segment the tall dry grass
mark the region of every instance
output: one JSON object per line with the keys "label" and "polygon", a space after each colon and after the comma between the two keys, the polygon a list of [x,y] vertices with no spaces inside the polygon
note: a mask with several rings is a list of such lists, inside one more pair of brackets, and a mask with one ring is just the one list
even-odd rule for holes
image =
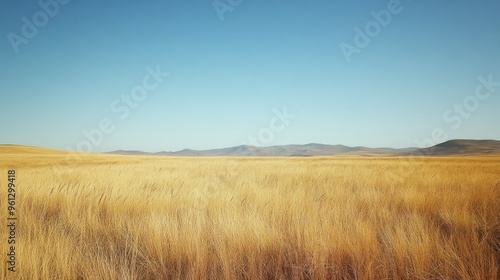
{"label": "tall dry grass", "polygon": [[[393,158],[154,158],[111,156],[85,156],[78,160],[64,161],[64,155],[42,155],[34,156],[4,155],[0,165],[0,179],[10,166],[17,169],[19,218],[17,279],[500,279],[500,158],[428,158],[409,161]],[[5,205],[5,180],[1,179],[1,205]],[[4,257],[7,243],[2,241],[0,245]],[[13,275],[2,270],[3,279]],[[1,232],[1,240],[6,240],[5,230]]]}

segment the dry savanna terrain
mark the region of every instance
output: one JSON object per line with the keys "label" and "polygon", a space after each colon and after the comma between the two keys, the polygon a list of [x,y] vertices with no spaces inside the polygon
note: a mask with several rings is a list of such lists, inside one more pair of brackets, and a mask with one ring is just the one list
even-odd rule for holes
{"label": "dry savanna terrain", "polygon": [[500,157],[306,157],[281,158],[209,157],[160,157],[105,155],[77,155],[28,147],[2,146],[0,150],[0,203],[2,224],[7,220],[7,173],[9,169],[16,169],[17,211],[17,265],[15,274],[6,270],[7,230],[1,230],[2,279],[500,279]]}

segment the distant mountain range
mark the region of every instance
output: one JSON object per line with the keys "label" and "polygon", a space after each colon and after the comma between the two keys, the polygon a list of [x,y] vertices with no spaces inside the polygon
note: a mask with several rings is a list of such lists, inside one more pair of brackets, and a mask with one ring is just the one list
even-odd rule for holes
{"label": "distant mountain range", "polygon": [[[200,156],[255,156],[284,157],[331,156],[439,156],[487,155],[496,155],[500,156],[500,141],[494,140],[451,140],[431,147],[419,149],[415,148],[394,149],[390,148],[382,148],[350,147],[342,145],[308,144],[304,145],[288,145],[264,147],[260,147],[244,145],[229,148],[206,150],[191,150],[187,149],[175,152],[168,152],[150,153],[139,151],[125,151],[123,150],[105,153],[107,154],[126,155],[149,156],[189,156],[193,157]],[[54,154],[67,153],[67,151],[36,147],[18,145],[0,144],[0,154]]]}
{"label": "distant mountain range", "polygon": [[126,151],[122,150],[111,152],[109,154],[130,155],[175,156],[255,156],[284,157],[301,156],[299,157],[312,156],[348,155],[355,156],[387,156],[410,155],[446,156],[461,155],[487,155],[496,154],[500,155],[500,141],[492,140],[451,140],[432,147],[420,149],[416,148],[393,149],[391,148],[369,148],[360,146],[356,147],[350,147],[342,145],[329,145],[312,143],[304,145],[284,145],[278,146],[260,147],[244,145],[220,149],[202,150],[194,150],[186,149],[175,152],[169,152],[149,153],[138,151]]}
{"label": "distant mountain range", "polygon": [[175,152],[146,153],[138,151],[117,151],[111,152],[112,154],[135,155],[149,155],[172,156],[310,156],[333,155],[349,154],[352,155],[376,155],[395,154],[414,151],[416,148],[400,149],[380,148],[350,147],[342,145],[328,145],[311,143],[313,144],[301,145],[289,145],[262,147],[244,145],[220,149],[204,150],[194,150],[186,149]]}

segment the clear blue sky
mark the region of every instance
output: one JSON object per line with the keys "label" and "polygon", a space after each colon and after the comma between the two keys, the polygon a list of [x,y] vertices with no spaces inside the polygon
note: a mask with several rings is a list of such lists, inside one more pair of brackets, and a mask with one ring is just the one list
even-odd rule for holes
{"label": "clear blue sky", "polygon": [[[363,30],[374,18],[370,11],[387,10],[389,1],[310,0],[306,1],[245,0],[220,16],[211,1],[177,0],[146,1],[90,0],[72,0],[58,8],[50,17],[36,1],[0,0],[0,143],[11,143],[73,150],[86,139],[82,131],[95,131],[103,119],[111,120],[114,130],[92,145],[92,151],[106,151],[119,149],[152,151],[214,148],[236,146],[255,136],[259,145],[304,144],[312,142],[331,144],[401,147],[416,146],[416,141],[430,138],[435,129],[442,129],[448,138],[500,139],[500,86],[482,101],[473,96],[481,76],[500,82],[500,2],[496,0],[482,1],[447,0],[402,0],[387,26],[381,26],[370,42],[347,60],[341,48],[342,42],[355,46],[356,26]],[[111,108],[113,103],[139,86],[148,74],[146,67],[155,68],[170,74],[126,116]],[[275,117],[274,109],[280,110],[284,107],[296,117],[285,126],[279,121],[271,128],[270,123]],[[453,104],[463,104],[465,99],[469,104],[461,116]],[[36,21],[40,26],[33,36],[23,17],[32,25]],[[238,1],[221,1],[220,9]],[[490,92],[484,86],[481,93],[483,97]]]}

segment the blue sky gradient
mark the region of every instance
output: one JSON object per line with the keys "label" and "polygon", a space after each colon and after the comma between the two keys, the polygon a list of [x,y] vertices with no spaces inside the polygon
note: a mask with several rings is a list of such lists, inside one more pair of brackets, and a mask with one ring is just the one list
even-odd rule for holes
{"label": "blue sky gradient", "polygon": [[[447,1],[399,1],[401,12],[392,15],[390,23],[371,39],[369,45],[352,55],[349,64],[340,46],[343,42],[355,46],[355,28],[365,29],[366,24],[374,20],[370,12],[386,10],[391,1],[303,1],[245,0],[220,18],[211,1],[174,0],[130,1],[70,1],[64,5],[58,3],[59,11],[25,43],[13,47],[10,37],[13,33],[22,36],[23,17],[32,22],[35,14],[43,10],[37,1],[0,0],[0,142],[75,150],[84,141],[92,142],[82,132],[97,130],[102,119],[110,119],[115,129],[90,147],[92,151],[106,151],[122,149],[151,151],[221,148],[247,143],[249,137],[258,137],[284,107],[296,117],[284,128],[258,144],[265,145],[320,143],[376,147],[400,147],[417,146],[439,129],[447,135],[443,138],[500,139],[500,87],[494,86],[487,98],[468,105],[472,110],[459,113],[454,106],[474,101],[474,92],[480,83],[478,76],[500,82],[500,1]],[[169,74],[124,120],[110,107],[142,83],[148,68],[158,67]]]}

